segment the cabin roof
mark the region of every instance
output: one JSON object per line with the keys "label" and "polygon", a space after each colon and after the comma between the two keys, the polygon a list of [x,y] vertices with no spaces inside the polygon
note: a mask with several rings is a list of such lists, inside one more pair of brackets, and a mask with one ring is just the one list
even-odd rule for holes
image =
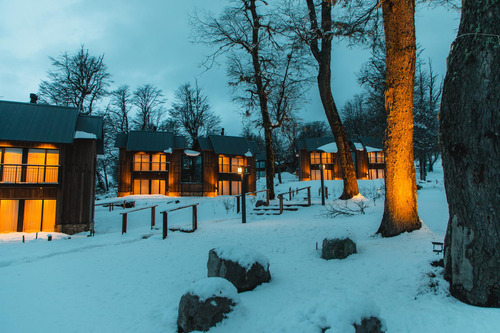
{"label": "cabin roof", "polygon": [[11,141],[54,143],[72,143],[77,131],[85,132],[96,136],[99,151],[99,140],[102,146],[103,133],[102,125],[104,120],[99,116],[85,116],[79,114],[78,109],[71,107],[65,107],[31,103],[25,103],[5,101],[0,101],[0,140]]}
{"label": "cabin roof", "polygon": [[180,136],[176,136],[170,132],[139,131],[131,131],[128,133],[119,133],[115,140],[115,147],[120,148],[124,148],[129,151],[163,152],[169,149],[186,149],[186,141],[184,137]]}
{"label": "cabin roof", "polygon": [[249,151],[254,155],[260,152],[260,150],[257,145],[254,141],[250,141],[243,137],[216,135],[210,135],[207,137],[202,137],[198,138],[198,143],[201,150],[209,150],[213,151],[217,154],[228,155],[236,155],[240,156],[244,155]]}

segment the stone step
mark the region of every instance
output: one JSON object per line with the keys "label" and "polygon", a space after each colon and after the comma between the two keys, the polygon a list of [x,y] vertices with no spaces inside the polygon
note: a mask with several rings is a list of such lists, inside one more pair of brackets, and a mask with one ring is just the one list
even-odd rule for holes
{"label": "stone step", "polygon": [[[272,207],[268,206],[270,207],[261,208],[261,207],[252,209],[255,211],[278,211],[281,209],[278,207]],[[286,211],[297,211],[298,209],[298,207],[292,207],[288,206],[290,207],[283,207],[283,210]]]}

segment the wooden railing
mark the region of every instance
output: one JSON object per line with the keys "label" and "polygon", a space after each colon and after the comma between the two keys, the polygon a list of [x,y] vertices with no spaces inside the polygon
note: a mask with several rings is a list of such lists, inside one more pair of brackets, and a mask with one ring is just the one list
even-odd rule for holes
{"label": "wooden railing", "polygon": [[[269,196],[269,190],[268,189],[262,190],[250,192],[245,193],[248,195],[251,194],[255,194],[263,192],[266,192],[266,206],[269,206],[270,201]],[[241,206],[240,206],[242,194],[240,194],[235,196],[237,203],[237,213],[240,213],[240,210]]]}
{"label": "wooden railing", "polygon": [[289,196],[289,200],[296,194],[298,194],[298,192],[303,190],[307,190],[307,206],[311,206],[311,186],[310,186],[294,190],[291,189],[287,192],[278,194],[279,204],[279,213],[282,214],[283,212],[283,196],[288,194]]}
{"label": "wooden railing", "polygon": [[155,225],[155,208],[159,205],[156,205],[152,206],[144,207],[120,213],[122,216],[122,235],[127,232],[127,214],[138,211],[147,209],[151,209],[151,228],[152,230]]}
{"label": "wooden railing", "polygon": [[0,164],[0,182],[3,183],[58,183],[59,165],[46,165],[24,164]]}
{"label": "wooden railing", "polygon": [[163,215],[163,238],[164,240],[167,236],[168,232],[168,213],[171,212],[187,208],[192,207],[192,229],[190,230],[185,230],[180,228],[173,228],[169,230],[175,231],[190,232],[188,233],[193,232],[197,230],[197,206],[200,204],[198,203],[195,204],[173,208],[174,209],[166,210],[161,212]]}

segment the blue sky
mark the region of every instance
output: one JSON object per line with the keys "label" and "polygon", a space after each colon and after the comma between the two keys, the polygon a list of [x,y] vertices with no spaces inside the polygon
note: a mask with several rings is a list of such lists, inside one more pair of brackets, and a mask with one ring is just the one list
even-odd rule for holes
{"label": "blue sky", "polygon": [[[229,1],[219,0],[189,0],[177,1],[151,0],[146,1],[132,0],[1,0],[0,8],[0,100],[29,101],[29,92],[37,92],[40,81],[44,79],[50,66],[49,56],[55,57],[66,51],[75,52],[83,43],[93,55],[105,53],[105,61],[112,76],[114,88],[125,83],[134,88],[147,82],[161,88],[168,99],[167,106],[173,101],[173,92],[179,85],[196,79],[209,98],[213,110],[223,118],[223,126],[228,134],[237,135],[241,129],[240,106],[232,102],[231,90],[226,83],[225,69],[221,67],[206,72],[199,66],[208,51],[204,46],[190,43],[191,28],[188,23],[188,14],[196,8],[218,13]],[[451,42],[455,37],[459,22],[459,13],[437,8],[420,7],[416,14],[417,42],[424,48],[423,57],[432,59],[434,69],[443,77],[446,69],[445,61]],[[369,56],[367,50],[351,49],[335,44],[333,56],[333,94],[339,108],[356,93],[361,91],[356,81],[356,73]],[[309,91],[310,104],[305,105],[299,116],[305,120],[325,120],[316,87]]]}

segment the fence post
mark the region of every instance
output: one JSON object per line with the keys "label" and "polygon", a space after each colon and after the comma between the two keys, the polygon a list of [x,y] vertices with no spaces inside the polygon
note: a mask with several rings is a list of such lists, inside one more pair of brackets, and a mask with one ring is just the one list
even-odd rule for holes
{"label": "fence post", "polygon": [[167,236],[168,230],[168,214],[165,210],[163,213],[163,224],[162,228],[163,234],[163,238],[164,240]]}
{"label": "fence post", "polygon": [[308,206],[311,206],[311,187],[307,187],[307,194]]}
{"label": "fence post", "polygon": [[195,205],[193,205],[193,209],[192,214],[193,214],[192,221],[192,227],[193,231],[197,230],[197,206]]}
{"label": "fence post", "polygon": [[281,215],[283,212],[283,195],[281,194],[277,197],[279,197],[279,210]]}
{"label": "fence post", "polygon": [[269,189],[266,189],[266,206],[269,206],[270,202],[269,193]]}
{"label": "fence post", "polygon": [[325,196],[327,200],[328,198],[328,189],[329,188],[325,187]]}
{"label": "fence post", "polygon": [[288,191],[289,195],[289,201],[291,201],[292,197],[291,187],[289,187],[289,193]]}
{"label": "fence post", "polygon": [[237,214],[241,213],[240,212],[240,196],[236,196],[237,204]]}
{"label": "fence post", "polygon": [[123,213],[125,214],[122,214],[122,235],[127,232],[127,213]]}
{"label": "fence post", "polygon": [[151,231],[155,225],[155,206],[151,207]]}

